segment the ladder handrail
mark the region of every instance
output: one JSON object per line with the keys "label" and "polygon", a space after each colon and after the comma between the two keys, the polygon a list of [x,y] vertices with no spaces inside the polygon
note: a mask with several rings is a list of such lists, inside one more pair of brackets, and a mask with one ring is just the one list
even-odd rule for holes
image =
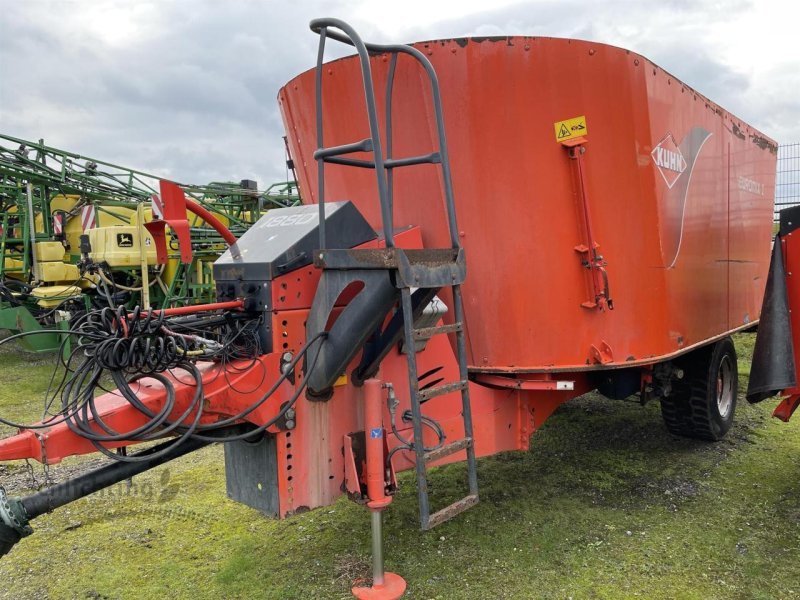
{"label": "ladder handrail", "polygon": [[[333,18],[321,18],[310,21],[310,29],[320,36],[316,73],[316,116],[318,152],[324,149],[322,123],[322,69],[324,57],[325,42],[328,37],[339,42],[353,46],[356,50],[360,63],[372,143],[373,161],[376,173],[386,247],[393,247],[393,184],[392,170],[386,166],[386,160],[391,160],[391,125],[392,121],[391,102],[397,55],[402,53],[410,56],[420,64],[427,74],[430,85],[437,130],[438,151],[452,248],[460,248],[449,158],[438,77],[433,66],[425,55],[414,47],[401,44],[377,44],[364,42],[355,30],[344,21]],[[369,59],[369,53],[388,53],[392,55],[386,98],[387,109],[386,122],[388,155],[383,156],[378,123],[372,74]],[[321,249],[325,249],[324,214],[324,157],[316,157],[318,164],[318,178],[320,214],[320,235]]]}

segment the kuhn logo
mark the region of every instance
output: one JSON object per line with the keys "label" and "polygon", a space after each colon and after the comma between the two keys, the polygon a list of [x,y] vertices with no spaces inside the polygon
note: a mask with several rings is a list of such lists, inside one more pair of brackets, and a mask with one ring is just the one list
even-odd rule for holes
{"label": "kuhn logo", "polygon": [[656,146],[651,153],[654,162],[670,190],[680,177],[687,167],[687,163],[682,154],[671,133],[668,133]]}
{"label": "kuhn logo", "polygon": [[673,268],[677,262],[683,238],[687,202],[687,198],[692,180],[692,176],[702,149],[713,134],[701,127],[694,126],[686,133],[680,143],[676,143],[671,133],[667,133],[653,149],[650,155],[669,189],[662,191],[657,200],[659,217],[658,222],[662,256],[665,268]]}

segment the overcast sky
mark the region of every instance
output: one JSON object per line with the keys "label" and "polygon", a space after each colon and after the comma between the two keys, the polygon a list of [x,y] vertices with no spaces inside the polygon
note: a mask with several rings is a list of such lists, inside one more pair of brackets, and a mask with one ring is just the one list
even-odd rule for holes
{"label": "overcast sky", "polygon": [[279,87],[315,63],[317,38],[308,28],[309,19],[331,15],[352,23],[369,42],[405,42],[454,36],[524,34],[582,38],[622,46],[644,55],[781,143],[800,142],[800,54],[796,42],[799,11],[794,2],[762,0],[637,0],[579,1],[449,0],[353,1],[329,0],[249,1],[175,0],[0,0],[0,132],[28,139],[44,138],[48,144],[185,182],[204,183],[213,180],[257,179],[260,185],[285,178],[282,129],[276,98]]}

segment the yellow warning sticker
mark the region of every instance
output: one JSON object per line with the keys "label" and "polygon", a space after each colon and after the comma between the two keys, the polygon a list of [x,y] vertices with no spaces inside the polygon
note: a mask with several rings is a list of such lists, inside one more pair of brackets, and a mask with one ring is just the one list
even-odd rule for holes
{"label": "yellow warning sticker", "polygon": [[588,132],[585,115],[572,118],[554,123],[554,128],[557,143],[577,137],[586,136]]}
{"label": "yellow warning sticker", "polygon": [[334,387],[347,385],[348,381],[347,375],[345,374],[339,377],[334,383]]}

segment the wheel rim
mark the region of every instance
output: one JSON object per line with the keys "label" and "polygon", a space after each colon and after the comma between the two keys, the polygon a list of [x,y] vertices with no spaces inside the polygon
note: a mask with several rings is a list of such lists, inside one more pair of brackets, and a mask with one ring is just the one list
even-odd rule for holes
{"label": "wheel rim", "polygon": [[718,410],[720,415],[723,419],[727,418],[731,410],[733,398],[732,363],[729,356],[724,356],[719,367],[716,380],[716,394]]}

